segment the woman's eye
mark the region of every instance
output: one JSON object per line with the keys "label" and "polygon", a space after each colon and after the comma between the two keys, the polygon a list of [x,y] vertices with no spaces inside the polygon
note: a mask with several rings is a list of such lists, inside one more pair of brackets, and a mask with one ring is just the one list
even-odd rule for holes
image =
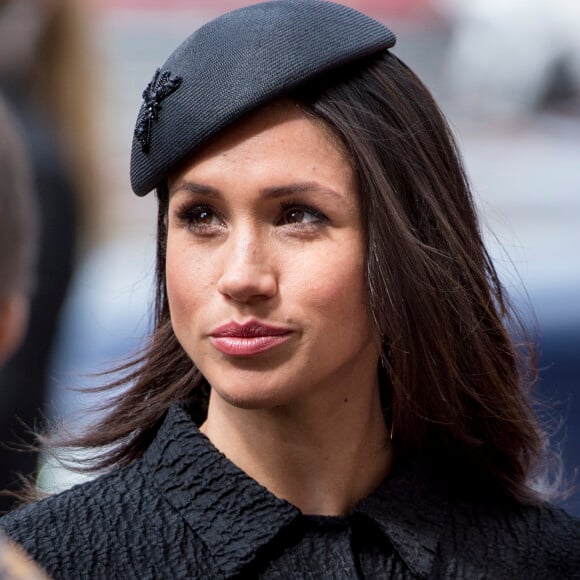
{"label": "woman's eye", "polygon": [[219,223],[219,220],[215,214],[211,210],[203,208],[193,210],[190,214],[190,221],[200,225],[210,225],[214,224]]}
{"label": "woman's eye", "polygon": [[186,206],[177,210],[176,214],[179,221],[192,228],[201,228],[201,229],[209,227],[220,226],[222,222],[218,215],[211,207],[203,206],[198,206],[190,207]]}
{"label": "woman's eye", "polygon": [[324,221],[324,216],[318,211],[312,208],[297,206],[293,206],[284,210],[280,222],[282,225],[287,224],[307,224],[318,223]]}

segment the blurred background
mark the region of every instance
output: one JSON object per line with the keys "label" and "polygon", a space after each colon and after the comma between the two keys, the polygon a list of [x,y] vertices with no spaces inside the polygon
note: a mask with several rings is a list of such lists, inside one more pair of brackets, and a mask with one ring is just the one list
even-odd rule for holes
{"label": "blurred background", "polygon": [[[131,137],[143,90],[155,70],[190,32],[219,13],[254,2],[223,0],[0,0],[0,88],[17,95],[16,85],[31,86],[30,74],[22,80],[23,54],[59,87],[58,107],[46,111],[48,98],[38,93],[29,101],[40,104],[59,145],[45,147],[45,151],[63,150],[60,162],[69,173],[70,201],[54,211],[66,222],[48,221],[47,232],[58,233],[70,226],[69,237],[56,243],[56,256],[68,255],[68,267],[57,269],[56,258],[41,262],[46,288],[61,287],[54,330],[41,347],[46,356],[46,369],[39,369],[33,349],[13,362],[19,369],[0,374],[1,420],[13,422],[2,432],[3,442],[30,439],[15,417],[30,425],[42,415],[15,411],[17,401],[34,399],[51,421],[63,419],[73,428],[95,418],[88,410],[100,401],[96,396],[71,391],[102,383],[90,375],[110,367],[139,348],[150,324],[156,212],[154,196],[138,199],[130,190],[128,172]],[[537,319],[541,371],[537,395],[546,405],[543,416],[554,432],[553,443],[560,446],[569,477],[580,464],[580,122],[580,3],[573,0],[364,0],[343,2],[382,20],[398,34],[396,52],[430,87],[457,135],[482,215],[488,243],[504,281],[533,325]],[[57,490],[79,479],[43,458],[41,484]],[[580,492],[562,502],[570,511],[580,515]],[[53,22],[53,46],[43,39],[43,27]],[[2,463],[3,487],[14,481],[14,474]],[[11,399],[2,394],[8,381],[20,385]],[[31,371],[38,371],[34,383],[43,386],[42,394],[33,398]],[[39,115],[26,111],[22,113],[32,123]],[[40,180],[39,198],[45,194]]]}

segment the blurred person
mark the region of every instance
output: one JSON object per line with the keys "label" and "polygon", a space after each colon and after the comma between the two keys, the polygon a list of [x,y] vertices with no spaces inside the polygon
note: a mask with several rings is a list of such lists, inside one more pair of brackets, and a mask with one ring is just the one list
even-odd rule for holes
{"label": "blurred person", "polygon": [[394,53],[395,36],[385,25],[342,5],[316,0],[281,0],[253,5],[216,18],[188,37],[156,72],[145,90],[133,138],[130,175],[133,191],[141,197],[156,189],[158,201],[157,288],[154,331],[145,350],[124,368],[127,376],[102,388],[107,395],[124,388],[108,405],[108,415],[67,444],[96,454],[87,467],[102,476],[56,495],[31,503],[0,519],[0,525],[55,577],[206,578],[576,578],[580,570],[580,522],[548,502],[546,436],[532,407],[533,358],[516,332],[520,325],[485,247],[467,179],[449,127],[426,87]]}
{"label": "blurred person", "polygon": [[[30,310],[30,323],[27,335],[20,349],[0,371],[0,488],[17,487],[19,474],[33,475],[37,468],[37,454],[17,452],[14,447],[32,444],[30,430],[42,420],[49,380],[47,372],[61,312],[73,270],[81,232],[83,241],[88,245],[98,211],[95,192],[97,180],[92,162],[92,128],[95,115],[85,23],[80,5],[71,0],[2,0],[0,4],[0,86],[20,122],[31,159],[33,177],[40,213],[41,231],[38,279]],[[0,513],[7,511],[14,504],[9,497],[0,497]]]}
{"label": "blurred person", "polygon": [[[30,294],[34,283],[35,259],[37,248],[37,219],[36,204],[32,191],[31,177],[24,146],[15,121],[9,111],[4,99],[0,97],[0,301],[0,367],[16,351],[24,336],[28,318]],[[0,580],[12,580],[23,579],[31,580],[45,578],[44,574],[33,565],[22,550],[0,532]]]}
{"label": "blurred person", "polygon": [[29,315],[29,302],[34,283],[38,235],[37,212],[36,201],[32,192],[32,181],[24,144],[21,139],[17,125],[4,100],[0,94],[0,284],[0,367],[18,349],[24,337]]}

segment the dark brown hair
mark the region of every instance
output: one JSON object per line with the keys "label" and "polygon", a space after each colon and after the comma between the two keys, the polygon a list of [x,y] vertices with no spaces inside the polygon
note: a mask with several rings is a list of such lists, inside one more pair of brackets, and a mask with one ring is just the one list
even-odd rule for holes
{"label": "dark brown hair", "polygon": [[[463,471],[483,478],[511,497],[525,502],[537,499],[529,484],[531,471],[541,458],[545,441],[537,418],[530,405],[528,391],[533,379],[533,366],[512,335],[518,327],[483,241],[467,179],[450,129],[427,89],[405,65],[389,52],[303,87],[293,96],[306,114],[325,123],[351,155],[359,186],[367,237],[366,272],[370,313],[383,339],[381,370],[386,415],[393,425],[395,442],[402,454],[426,453],[449,461],[461,461]],[[168,407],[177,399],[190,399],[194,421],[204,421],[210,388],[178,342],[171,328],[165,285],[165,250],[168,195],[165,185],[158,188],[157,290],[154,329],[149,345],[139,357],[123,367],[128,376],[104,388],[125,387],[108,407],[110,412],[98,426],[73,442],[77,445],[101,450],[93,466],[99,469],[128,464],[148,447]]]}

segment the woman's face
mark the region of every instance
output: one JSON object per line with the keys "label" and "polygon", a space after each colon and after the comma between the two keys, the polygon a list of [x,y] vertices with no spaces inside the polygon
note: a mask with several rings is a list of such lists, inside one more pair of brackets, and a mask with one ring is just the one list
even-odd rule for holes
{"label": "woman's face", "polygon": [[177,339],[212,387],[212,397],[219,396],[232,405],[245,408],[265,408],[293,403],[309,397],[346,396],[366,387],[375,389],[379,344],[367,312],[364,274],[365,244],[354,175],[348,159],[322,126],[306,117],[294,103],[282,102],[265,108],[223,134],[170,180],[166,271],[167,291],[172,323]]}

